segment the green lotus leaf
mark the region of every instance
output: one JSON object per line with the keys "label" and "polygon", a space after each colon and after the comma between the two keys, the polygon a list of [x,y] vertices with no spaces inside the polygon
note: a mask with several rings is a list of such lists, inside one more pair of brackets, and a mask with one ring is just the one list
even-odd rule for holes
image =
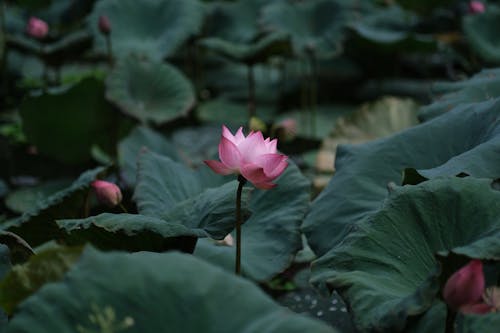
{"label": "green lotus leaf", "polygon": [[201,229],[190,228],[176,221],[168,221],[159,218],[137,214],[118,214],[104,213],[99,215],[90,217],[83,219],[74,219],[58,220],[57,223],[59,227],[65,230],[67,234],[66,239],[68,244],[77,245],[84,244],[88,241],[98,248],[106,250],[147,251],[161,252],[174,249],[192,253],[196,241],[196,237],[208,237],[207,232]]}
{"label": "green lotus leaf", "polygon": [[174,160],[178,160],[179,158],[176,147],[163,136],[148,127],[139,126],[130,132],[128,136],[121,141],[118,146],[118,159],[122,174],[123,179],[131,186],[135,184],[136,180],[137,166],[137,162],[141,149],[146,149],[161,155],[165,155]]}
{"label": "green lotus leaf", "polygon": [[20,114],[22,118],[22,127],[28,141],[36,146],[39,152],[53,157],[62,162],[75,164],[90,161],[92,145],[97,145],[108,152],[112,152],[118,139],[121,128],[125,125],[125,121],[118,119],[119,113],[114,112],[104,97],[104,86],[102,82],[92,78],[87,78],[67,90],[60,92],[43,94],[39,96],[32,96],[25,99],[20,107]]}
{"label": "green lotus leaf", "polygon": [[75,218],[80,217],[83,213],[86,200],[90,185],[98,176],[106,172],[106,168],[99,167],[82,173],[78,179],[73,182],[70,186],[55,193],[37,203],[36,208],[32,211],[25,213],[19,217],[2,224],[1,229],[13,232],[23,238],[26,242],[32,246],[36,246],[57,238],[62,237],[62,232],[56,224],[55,219],[70,218]]}
{"label": "green lotus leaf", "polygon": [[105,15],[109,18],[111,26],[110,38],[114,57],[120,58],[132,53],[144,58],[160,60],[173,55],[176,50],[192,35],[196,34],[201,26],[203,15],[203,8],[200,2],[193,0],[151,0],[139,2],[134,0],[105,0],[97,2],[88,20],[88,24],[93,31],[96,50],[102,53],[106,53],[106,44],[105,39],[98,29],[98,20],[101,15]]}
{"label": "green lotus leaf", "polygon": [[22,265],[15,265],[0,282],[0,305],[8,314],[12,314],[15,307],[22,301],[35,292],[46,283],[53,282],[60,280],[72,265],[80,256],[82,251],[81,247],[70,248],[54,247],[42,251],[31,257],[29,261]]}
{"label": "green lotus leaf", "polygon": [[35,210],[40,202],[47,197],[67,187],[71,184],[71,181],[65,180],[54,180],[36,186],[18,189],[9,193],[5,200],[6,206],[13,211],[19,213],[23,213]]}
{"label": "green lotus leaf", "polygon": [[260,31],[258,23],[260,12],[263,6],[272,1],[264,0],[240,0],[229,2],[217,2],[211,5],[207,5],[206,31],[206,35],[210,37],[214,37],[235,43],[241,44],[250,43],[255,40]]}
{"label": "green lotus leaf", "polygon": [[291,48],[290,39],[288,33],[276,32],[263,37],[251,43],[238,43],[229,41],[215,37],[207,38],[200,41],[200,45],[225,57],[231,60],[251,65],[262,62],[273,56],[287,56],[291,54]]}
{"label": "green lotus leaf", "polygon": [[472,258],[500,260],[500,192],[492,188],[492,181],[487,179],[459,178],[432,179],[415,186],[406,186],[397,188],[376,212],[357,225],[356,229],[345,238],[343,242],[313,263],[313,282],[326,282],[330,287],[339,291],[350,306],[356,323],[361,330],[374,331],[401,331],[405,326],[408,317],[422,314],[429,309],[439,295],[440,282],[439,277],[441,265],[436,258],[437,253],[446,251]]}
{"label": "green lotus leaf", "polygon": [[467,15],[463,17],[462,25],[467,41],[471,47],[481,58],[490,63],[500,63],[500,43],[498,39],[497,32],[500,27],[499,21],[500,19],[500,8],[492,6],[491,5],[485,13],[474,15]]}
{"label": "green lotus leaf", "polygon": [[418,18],[413,13],[405,11],[397,6],[392,6],[372,12],[374,13],[365,16],[360,20],[355,20],[350,26],[363,41],[376,44],[376,46],[369,45],[379,50],[383,49],[390,52],[394,52],[394,50],[405,50],[405,52],[413,51],[436,50],[436,45],[435,40],[430,36],[421,35],[414,32],[414,27],[418,22]]}
{"label": "green lotus leaf", "polygon": [[140,59],[134,56],[129,56],[121,61],[109,76],[106,82],[106,98],[117,106],[125,113],[137,119],[142,123],[162,124],[186,115],[195,104],[195,96],[191,82],[176,68],[169,64],[152,62]]}
{"label": "green lotus leaf", "polygon": [[[256,286],[248,281],[234,276],[191,256],[177,253],[160,253],[141,252],[132,254],[118,253],[100,253],[89,248],[77,264],[69,271],[64,280],[44,287],[37,293],[25,301],[7,327],[6,333],[74,332],[93,332],[106,328],[114,332],[122,330],[129,332],[161,332],[167,329],[172,332],[215,332],[257,332],[261,333],[282,332],[296,333],[309,332],[325,333],[335,331],[323,323],[291,312],[276,304]],[[42,323],[39,318],[44,318]]]}
{"label": "green lotus leaf", "polygon": [[304,222],[303,229],[307,236],[310,246],[320,256],[342,241],[345,235],[356,228],[356,224],[366,216],[376,211],[392,187],[392,183],[401,184],[402,173],[407,168],[416,168],[419,175],[427,179],[465,174],[475,177],[496,179],[500,177],[500,155],[498,154],[500,142],[499,124],[496,120],[500,113],[500,99],[462,107],[459,107],[430,121],[385,138],[358,145],[341,145],[337,148],[335,165],[336,173],[324,191],[315,199]]}
{"label": "green lotus leaf", "polygon": [[[299,228],[309,203],[309,193],[310,183],[292,162],[277,181],[278,186],[270,191],[256,191],[252,194],[250,202],[250,209],[253,213],[249,219],[245,221],[242,227],[242,268],[243,274],[257,281],[266,281],[286,269],[291,263],[296,253],[301,249],[302,245]],[[210,240],[200,240],[194,253],[198,256],[223,267],[230,271],[234,271],[235,251],[235,246],[222,246]]]}
{"label": "green lotus leaf", "polygon": [[[192,252],[197,237],[209,237],[221,239],[234,228],[234,216],[237,181],[221,184],[222,177],[210,177],[208,170],[196,172],[191,170],[167,157],[143,150],[139,160],[138,177],[134,198],[137,203],[139,214],[102,214],[83,219],[57,221],[59,226],[68,232],[71,244],[83,244],[86,240],[103,249],[115,249],[131,251],[164,251],[170,249],[179,249]],[[242,195],[242,207],[244,214],[248,214],[249,189],[245,189]]]}
{"label": "green lotus leaf", "polygon": [[442,114],[461,104],[466,104],[486,101],[500,97],[500,69],[485,69],[480,72],[469,79],[457,82],[438,82],[433,84],[432,91],[436,96],[435,100],[432,104],[422,107],[419,112],[419,120],[426,121]]}
{"label": "green lotus leaf", "polygon": [[304,2],[294,3],[283,1],[271,4],[263,8],[262,15],[262,21],[266,30],[288,32],[292,39],[292,43],[295,54],[303,56],[312,53],[318,57],[331,57],[337,54],[341,51],[344,38],[344,30],[350,18],[350,13],[349,8],[345,5],[333,0],[315,0]]}
{"label": "green lotus leaf", "polygon": [[[237,185],[235,181],[227,183],[228,178],[212,175],[210,170],[205,167],[198,171],[191,170],[184,165],[173,161],[169,158],[150,152],[144,152],[139,160],[138,177],[137,185],[135,189],[134,196],[140,214],[161,218],[165,220],[180,223],[191,228],[199,228],[204,229],[214,238],[223,238],[234,226],[234,211]],[[250,189],[244,189],[242,197],[242,207],[244,214],[248,213],[248,205]]]}

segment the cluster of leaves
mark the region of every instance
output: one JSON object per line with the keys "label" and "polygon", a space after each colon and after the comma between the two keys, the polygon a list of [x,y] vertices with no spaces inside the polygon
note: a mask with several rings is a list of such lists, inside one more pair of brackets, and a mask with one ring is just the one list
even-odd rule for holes
{"label": "cluster of leaves", "polygon": [[[487,2],[485,14],[468,14],[466,1],[239,0],[235,1],[167,0],[33,1],[15,0],[0,4],[0,250],[0,332],[142,332],[170,330],[182,332],[280,332],[391,331],[419,332],[444,330],[446,310],[439,293],[447,277],[471,257],[486,262],[488,282],[496,285],[500,273],[499,209],[500,94],[499,69],[478,70],[500,63],[497,36],[500,8],[494,1]],[[237,181],[211,173],[201,162],[216,155],[221,123],[236,128],[250,123],[246,108],[260,119],[249,124],[281,139],[279,148],[294,158],[273,191],[243,188],[243,279],[233,276],[234,248],[222,240],[233,232]],[[123,191],[122,207],[108,208],[96,201],[90,184],[98,178],[116,182]],[[463,332],[493,332],[500,316],[495,314],[480,317],[466,316],[457,322]],[[328,154],[328,186],[311,202],[311,182],[306,176],[321,168],[323,152]],[[28,17],[37,16],[49,23],[49,36],[36,41],[24,33]],[[387,94],[409,96],[431,104],[418,108],[414,100],[388,97],[358,108],[358,104]],[[100,32],[97,21],[105,14],[112,26],[108,37]],[[279,121],[294,118],[299,126],[287,136]],[[288,311],[275,300],[297,312],[312,314],[316,319]]]}

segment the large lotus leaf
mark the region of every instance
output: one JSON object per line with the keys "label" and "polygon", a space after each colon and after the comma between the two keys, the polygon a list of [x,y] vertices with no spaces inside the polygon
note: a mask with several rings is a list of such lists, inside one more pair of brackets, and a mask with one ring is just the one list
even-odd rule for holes
{"label": "large lotus leaf", "polygon": [[98,145],[106,151],[112,152],[118,139],[119,130],[123,122],[118,119],[118,115],[106,101],[104,97],[104,87],[103,82],[90,78],[80,82],[68,90],[57,93],[50,93],[29,97],[24,100],[20,108],[23,130],[29,142],[35,145],[40,153],[49,155],[63,162],[70,163],[80,163],[90,160],[91,145]]}
{"label": "large lotus leaf", "polygon": [[11,314],[16,306],[22,301],[35,292],[46,283],[53,282],[60,280],[71,266],[80,256],[82,251],[81,247],[70,248],[54,247],[40,252],[35,255],[25,264],[13,266],[12,270],[0,281],[0,305],[7,313]]}
{"label": "large lotus leaf", "polygon": [[[285,172],[277,181],[278,187],[268,191],[256,191],[251,195],[250,209],[253,213],[249,219],[245,221],[242,227],[242,268],[243,274],[257,281],[266,281],[277,274],[285,270],[291,263],[297,251],[301,249],[302,245],[299,228],[300,224],[309,204],[309,192],[310,184],[297,167],[291,163]],[[208,240],[200,241],[195,251],[195,255],[218,264],[230,271],[234,271],[235,248],[230,246],[219,246]]]}
{"label": "large lotus leaf", "polygon": [[71,244],[82,244],[89,242],[100,249],[109,250],[144,251],[150,251],[161,252],[174,249],[188,252],[192,252],[197,237],[207,237],[208,235],[206,231],[200,228],[191,228],[176,221],[168,221],[158,218],[149,216],[134,214],[116,214],[104,213],[99,215],[86,218],[87,219],[76,219],[58,220],[57,224],[68,233],[67,242]]}
{"label": "large lotus leaf", "polygon": [[240,0],[229,2],[218,2],[212,5],[207,6],[206,31],[206,35],[210,37],[214,37],[231,42],[240,44],[251,43],[257,36],[259,32],[258,22],[260,13],[262,6],[271,1],[261,0]]}
{"label": "large lotus leaf", "polygon": [[358,110],[345,116],[337,118],[335,125],[329,136],[324,139],[318,155],[317,164],[317,169],[321,171],[333,172],[336,148],[339,144],[352,143],[360,143],[384,137],[415,125],[418,123],[417,116],[417,105],[412,99],[403,99],[392,97],[386,97],[374,102],[362,105]]}
{"label": "large lotus leaf", "polygon": [[377,44],[378,50],[382,47],[389,52],[394,52],[395,49],[403,49],[407,52],[411,50],[416,50],[420,51],[427,50],[435,50],[435,40],[430,36],[420,35],[413,32],[415,26],[418,22],[418,18],[413,13],[405,11],[397,6],[391,6],[374,12],[364,17],[360,20],[355,20],[350,26],[363,40]]}
{"label": "large lotus leaf", "polygon": [[200,45],[221,55],[231,60],[244,63],[250,65],[264,61],[273,56],[286,56],[291,55],[291,45],[288,33],[279,32],[275,32],[261,38],[251,43],[238,43],[215,37],[207,38],[200,41]]}
{"label": "large lotus leaf", "polygon": [[[212,159],[218,154],[218,145],[220,140],[221,122],[216,125],[209,125],[198,127],[189,127],[180,129],[174,132],[172,136],[172,143],[178,148],[181,159],[184,164],[195,168],[206,165],[202,161]],[[239,122],[237,126],[229,126],[234,131],[243,123]]]}
{"label": "large lotus leaf", "polygon": [[340,52],[342,48],[342,44],[344,37],[344,30],[350,18],[350,11],[346,6],[334,0],[316,0],[312,1],[294,3],[285,1],[277,2],[264,7],[262,14],[262,20],[263,24],[267,30],[276,31],[283,31],[287,32],[291,35],[294,52],[299,55],[307,55],[310,53],[320,57],[330,57]]}
{"label": "large lotus leaf", "polygon": [[319,332],[334,332],[331,328],[320,322],[291,312],[276,304],[255,285],[190,256],[177,253],[156,253],[142,252],[133,254],[115,253],[102,253],[89,249],[84,254],[78,264],[70,270],[63,281],[45,286],[21,305],[18,312],[8,325],[7,333],[71,332],[76,331],[83,332],[106,331],[147,332],[196,332],[218,333],[227,332]]}
{"label": "large lotus leaf", "polygon": [[158,60],[171,56],[190,36],[197,33],[201,25],[203,17],[203,8],[197,0],[150,0],[146,1],[126,0],[105,0],[97,2],[92,13],[89,18],[88,23],[95,36],[95,48],[102,53],[106,53],[106,45],[105,40],[98,28],[98,20],[101,15],[105,15],[109,18],[112,30],[110,36],[114,57],[122,57],[131,53],[148,58]]}
{"label": "large lotus leaf", "polygon": [[439,95],[432,104],[422,107],[419,112],[419,120],[426,121],[442,114],[452,109],[459,104],[463,104],[481,102],[500,97],[500,69],[486,69],[469,79],[457,82],[442,82],[434,83],[432,87],[433,93]]}
{"label": "large lotus leaf", "polygon": [[311,247],[320,256],[336,245],[352,230],[356,228],[356,223],[379,207],[381,202],[387,195],[389,182],[400,184],[403,171],[407,168],[416,168],[421,177],[432,178],[443,176],[456,176],[464,173],[476,177],[482,177],[495,179],[500,177],[500,127],[496,120],[500,113],[500,101],[497,100],[463,107],[459,107],[430,121],[395,134],[389,137],[358,145],[340,145],[337,149],[335,165],[336,173],[326,188],[315,200],[305,220],[303,227]]}
{"label": "large lotus leaf", "polygon": [[[216,92],[218,98],[224,98],[228,100],[240,101],[245,106],[248,99],[248,65],[227,61],[220,66],[209,68],[204,72],[204,76],[207,87],[212,91]],[[256,108],[257,116],[261,118],[261,114],[271,108],[276,108],[276,104],[279,97],[278,92],[280,88],[280,74],[278,69],[265,64],[256,64],[252,67],[254,72],[255,86]]]}
{"label": "large lotus leaf", "polygon": [[106,169],[102,167],[100,167],[85,172],[68,187],[55,193],[39,202],[34,210],[23,214],[18,218],[9,221],[1,225],[1,229],[13,232],[21,237],[25,240],[32,246],[36,246],[53,239],[61,237],[62,233],[56,224],[55,219],[66,218],[76,218],[81,216],[84,212],[84,208],[91,182],[95,180],[100,174],[104,173]]}
{"label": "large lotus leaf", "polygon": [[[198,171],[194,171],[183,165],[173,161],[169,158],[150,152],[144,152],[139,161],[138,180],[133,199],[137,202],[139,213],[147,216],[158,217],[166,220],[183,224],[191,228],[203,228],[215,238],[222,238],[232,229],[234,222],[234,207],[237,185],[235,181],[227,183],[221,186],[221,181],[230,179],[217,176],[212,176],[207,168]],[[247,212],[250,189],[243,191],[242,204],[243,210]]]}
{"label": "large lotus leaf", "polygon": [[24,213],[35,210],[38,206],[37,205],[47,197],[67,187],[71,184],[71,181],[65,180],[55,180],[40,184],[36,186],[18,189],[9,193],[5,200],[6,206],[13,211],[19,213]]}
{"label": "large lotus leaf", "polygon": [[129,56],[121,61],[108,77],[106,84],[106,98],[118,106],[122,111],[144,123],[162,124],[186,115],[195,103],[195,98],[193,88],[189,80],[177,69],[169,64],[152,62],[140,59],[134,56]]}
{"label": "large lotus leaf", "polygon": [[118,144],[118,162],[120,166],[122,176],[127,183],[131,186],[135,184],[136,180],[137,166],[137,162],[140,151],[145,148],[150,151],[167,156],[174,160],[178,160],[179,158],[176,147],[163,136],[148,127],[138,126],[124,139]]}
{"label": "large lotus leaf", "polygon": [[481,58],[490,63],[500,63],[500,43],[496,32],[500,29],[500,8],[490,6],[486,12],[478,15],[466,15],[463,19],[462,25],[467,41],[471,47]]}
{"label": "large lotus leaf", "polygon": [[[209,237],[221,239],[234,228],[234,216],[237,181],[221,184],[220,177],[211,177],[205,172],[196,172],[166,157],[145,150],[141,155],[139,161],[138,180],[134,196],[140,214],[103,214],[83,219],[57,221],[59,226],[69,233],[69,242],[79,244],[89,241],[101,249],[118,249],[132,251],[162,251],[173,248],[192,251],[197,237]],[[249,189],[245,189],[242,198],[242,208],[244,213],[248,215]]]}
{"label": "large lotus leaf", "polygon": [[313,281],[318,282],[326,282],[331,288],[339,290],[352,309],[354,319],[359,328],[370,331],[400,331],[404,328],[407,318],[425,312],[438,296],[440,265],[436,258],[436,253],[448,251],[472,258],[500,260],[500,192],[493,189],[491,180],[485,179],[463,178],[447,178],[430,180],[415,186],[406,186],[397,188],[378,211],[357,225],[356,230],[347,236],[343,242],[313,263]]}

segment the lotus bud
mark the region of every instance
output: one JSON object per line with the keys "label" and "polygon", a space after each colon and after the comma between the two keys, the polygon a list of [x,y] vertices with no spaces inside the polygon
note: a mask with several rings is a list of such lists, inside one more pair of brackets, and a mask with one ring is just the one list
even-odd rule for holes
{"label": "lotus bud", "polygon": [[102,34],[106,35],[110,34],[111,30],[111,24],[109,18],[105,15],[101,15],[99,18],[98,25],[99,29]]}
{"label": "lotus bud", "polygon": [[469,4],[469,13],[473,14],[477,14],[484,13],[485,11],[485,6],[483,2],[479,1],[470,1]]}
{"label": "lotus bud", "polygon": [[121,191],[119,187],[113,183],[105,181],[99,180],[95,180],[97,181],[93,181],[91,185],[95,192],[98,201],[105,205],[109,207],[113,207],[119,204],[122,199],[122,195]]}
{"label": "lotus bud", "polygon": [[222,175],[235,174],[240,175],[250,182],[256,187],[260,189],[270,189],[277,185],[271,182],[281,175],[288,165],[287,161],[288,157],[277,152],[277,139],[264,138],[260,131],[254,132],[250,132],[246,138],[243,132],[241,126],[234,136],[227,127],[223,126],[221,140],[219,144],[219,155],[220,161],[211,160],[204,162],[215,172]]}
{"label": "lotus bud", "polygon": [[485,286],[485,281],[483,271],[483,266],[481,260],[473,259],[466,265],[452,275],[445,284],[443,292],[443,297],[448,306],[457,312],[462,307],[478,303],[481,299]]}
{"label": "lotus bud", "polygon": [[49,28],[48,24],[44,21],[40,19],[35,17],[31,17],[28,22],[26,29],[27,34],[32,37],[38,39],[42,39],[46,37],[48,33],[49,29]]}

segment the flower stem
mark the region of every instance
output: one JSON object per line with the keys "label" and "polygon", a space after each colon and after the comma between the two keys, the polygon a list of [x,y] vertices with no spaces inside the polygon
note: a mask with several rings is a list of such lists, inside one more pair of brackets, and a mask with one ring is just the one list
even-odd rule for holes
{"label": "flower stem", "polygon": [[108,60],[109,65],[112,66],[113,64],[113,58],[112,49],[111,38],[109,34],[107,35],[105,35],[106,44]]}
{"label": "flower stem", "polygon": [[255,88],[255,82],[253,66],[254,65],[250,64],[247,67],[248,92],[248,116],[249,120],[256,115],[256,109]]}
{"label": "flower stem", "polygon": [[455,321],[457,314],[458,313],[449,307],[447,307],[447,312],[445,329],[445,333],[454,333],[455,331]]}
{"label": "flower stem", "polygon": [[241,210],[241,202],[242,190],[247,180],[239,174],[238,179],[239,183],[238,186],[236,198],[236,248],[235,271],[235,275],[241,275],[241,227],[242,223]]}

